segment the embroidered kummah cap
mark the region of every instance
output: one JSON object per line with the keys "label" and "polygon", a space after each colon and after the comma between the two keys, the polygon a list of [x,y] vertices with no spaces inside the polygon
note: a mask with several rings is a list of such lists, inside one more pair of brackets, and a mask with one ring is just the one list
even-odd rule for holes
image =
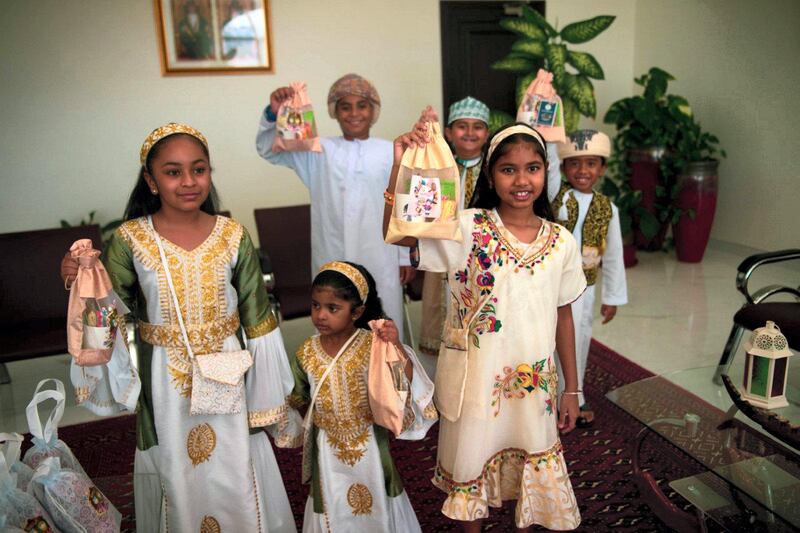
{"label": "embroidered kummah cap", "polygon": [[181,133],[190,135],[196,138],[208,149],[208,144],[204,135],[194,128],[188,125],[171,122],[152,131],[149,136],[145,139],[140,151],[140,161],[142,166],[145,165],[149,152],[156,143],[168,136]]}
{"label": "embroidered kummah cap", "polygon": [[471,96],[467,97],[452,104],[449,109],[448,126],[458,119],[475,119],[480,120],[488,125],[489,121],[490,111],[487,105]]}
{"label": "embroidered kummah cap", "polygon": [[329,117],[336,119],[335,110],[337,102],[344,97],[350,95],[354,95],[369,100],[373,106],[373,116],[371,126],[376,123],[380,115],[381,101],[378,93],[373,84],[366,79],[354,73],[344,75],[331,86],[328,96],[328,105]]}
{"label": "embroidered kummah cap", "polygon": [[595,130],[584,129],[575,131],[568,136],[566,142],[558,144],[558,154],[561,161],[571,157],[586,156],[596,156],[608,158],[611,152],[610,138],[605,134]]}
{"label": "embroidered kummah cap", "polygon": [[358,269],[347,263],[339,261],[333,261],[325,264],[320,268],[320,273],[328,270],[337,272],[343,275],[349,279],[357,289],[360,298],[362,302],[366,302],[369,291],[368,285],[366,279]]}

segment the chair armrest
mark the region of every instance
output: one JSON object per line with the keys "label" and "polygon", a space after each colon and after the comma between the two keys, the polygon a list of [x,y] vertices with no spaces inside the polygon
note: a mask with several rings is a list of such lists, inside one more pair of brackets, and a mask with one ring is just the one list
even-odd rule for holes
{"label": "chair armrest", "polygon": [[[800,249],[787,249],[778,251],[752,255],[748,257],[739,265],[736,283],[737,288],[745,297],[749,303],[757,303],[754,299],[754,295],[749,294],[747,286],[750,278],[756,269],[764,265],[774,263],[800,259]],[[768,296],[761,294],[759,302]],[[774,286],[767,289],[773,290],[772,294],[775,294]]]}

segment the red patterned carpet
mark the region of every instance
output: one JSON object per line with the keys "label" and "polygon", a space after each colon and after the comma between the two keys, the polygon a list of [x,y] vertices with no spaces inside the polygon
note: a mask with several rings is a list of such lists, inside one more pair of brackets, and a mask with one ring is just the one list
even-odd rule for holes
{"label": "red patterned carpet", "polygon": [[[580,531],[591,532],[612,530],[624,532],[669,531],[640,500],[637,489],[631,480],[631,467],[628,446],[642,426],[605,398],[605,393],[624,384],[647,377],[652,374],[597,342],[592,342],[584,388],[596,414],[596,421],[592,429],[574,431],[563,438],[566,459],[583,519]],[[135,436],[133,417],[122,417],[62,428],[58,434],[72,449],[84,467],[124,516],[123,531],[135,530],[133,502],[132,477]],[[393,455],[424,532],[459,531],[459,526],[439,513],[444,495],[430,483],[435,462],[438,424],[423,441],[397,441],[393,443]],[[661,482],[697,473],[699,469],[690,458],[661,439],[646,440],[644,452],[645,463]],[[307,488],[300,485],[300,450],[275,450],[298,525],[301,524]],[[484,525],[485,531],[513,531],[513,501],[505,506],[493,512]],[[688,504],[677,495],[670,494],[677,504],[685,508]]]}

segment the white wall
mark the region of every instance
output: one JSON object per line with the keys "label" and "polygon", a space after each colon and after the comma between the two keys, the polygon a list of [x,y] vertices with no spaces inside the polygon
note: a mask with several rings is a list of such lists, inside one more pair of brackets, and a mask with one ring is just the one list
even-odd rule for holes
{"label": "white wall", "polygon": [[720,190],[716,217],[712,233],[713,238],[766,250],[794,247],[799,245],[800,174],[795,167],[798,148],[797,124],[800,117],[800,3],[795,0],[674,0],[668,1],[640,0],[637,4],[634,69],[637,76],[653,66],[663,68],[678,79],[670,84],[670,92],[687,97],[703,127],[718,136],[728,156],[720,165]]}
{"label": "white wall", "polygon": [[431,0],[346,0],[271,0],[275,74],[161,77],[152,0],[6,0],[0,20],[0,66],[3,81],[0,90],[0,233],[57,226],[61,217],[75,222],[94,208],[103,222],[120,216],[138,171],[138,153],[142,142],[152,129],[168,121],[184,121],[200,129],[209,139],[215,181],[226,207],[254,233],[253,208],[308,202],[308,193],[292,172],[261,161],[253,146],[258,120],[272,89],[298,79],[307,81],[323,135],[339,134],[338,124],[327,116],[325,101],[330,84],[341,75],[354,70],[375,82],[383,101],[382,115],[372,134],[389,139],[410,126],[426,103],[441,107],[441,64],[438,2]]}

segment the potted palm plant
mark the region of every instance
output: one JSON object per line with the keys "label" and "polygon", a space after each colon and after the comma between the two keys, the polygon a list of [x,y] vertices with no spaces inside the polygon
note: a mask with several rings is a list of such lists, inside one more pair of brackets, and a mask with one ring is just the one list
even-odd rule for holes
{"label": "potted palm plant", "polygon": [[[704,131],[695,120],[688,102],[684,97],[667,93],[668,83],[675,78],[664,70],[655,67],[634,81],[643,88],[643,95],[620,99],[612,104],[603,119],[617,128],[611,165],[631,188],[642,193],[641,207],[656,218],[660,225],[655,235],[647,235],[642,229],[638,216],[634,220],[637,245],[645,249],[659,249],[663,247],[665,234],[670,226],[682,228],[675,233],[676,241],[689,242],[684,236],[690,234],[694,237],[696,231],[709,232],[716,199],[716,179],[705,179],[702,194],[692,184],[698,181],[684,176],[705,176],[716,172],[713,160],[717,153],[724,155],[724,151],[717,150],[718,138]],[[681,249],[679,260],[691,260],[696,254],[685,255]],[[704,249],[708,238],[695,239]],[[698,219],[698,207],[703,211]]]}

